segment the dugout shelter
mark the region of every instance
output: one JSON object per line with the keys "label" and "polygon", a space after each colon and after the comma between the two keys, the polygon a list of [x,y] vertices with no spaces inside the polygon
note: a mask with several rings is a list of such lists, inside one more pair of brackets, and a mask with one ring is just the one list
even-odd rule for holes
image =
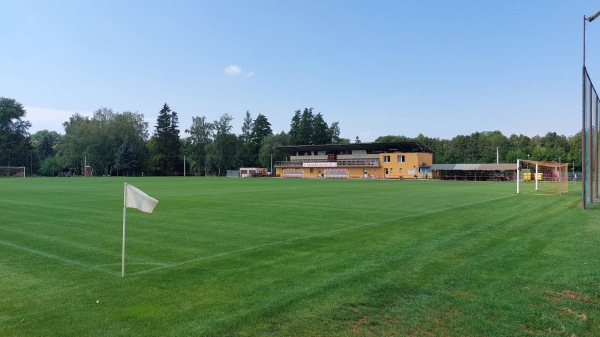
{"label": "dugout shelter", "polygon": [[287,160],[275,162],[275,172],[276,176],[287,178],[318,178],[341,179],[361,178],[384,179],[408,179],[427,178],[431,176],[431,168],[433,161],[433,152],[429,147],[419,142],[406,141],[402,142],[364,143],[340,144],[310,145],[282,146],[277,149],[287,154]]}
{"label": "dugout shelter", "polygon": [[239,169],[239,177],[263,177],[267,175],[266,170],[265,168],[249,167],[243,167]]}
{"label": "dugout shelter", "polygon": [[511,181],[516,178],[517,164],[435,164],[431,166],[433,178],[441,180],[461,180],[484,181]]}

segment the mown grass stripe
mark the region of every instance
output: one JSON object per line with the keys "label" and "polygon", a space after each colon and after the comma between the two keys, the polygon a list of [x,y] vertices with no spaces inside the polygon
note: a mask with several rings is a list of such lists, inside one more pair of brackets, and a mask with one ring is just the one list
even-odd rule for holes
{"label": "mown grass stripe", "polygon": [[[600,236],[598,208],[586,211],[576,208],[581,199],[576,185],[567,196],[551,197],[516,195],[513,183],[405,181],[178,178],[110,178],[0,180],[0,267],[0,335],[99,336],[161,335],[241,336],[272,335],[276,336],[435,335],[457,336],[544,335],[553,330],[567,335],[600,335],[598,284],[600,253],[596,248]],[[160,201],[153,215],[128,210],[127,277],[120,278],[121,207],[123,182],[128,181]]]}

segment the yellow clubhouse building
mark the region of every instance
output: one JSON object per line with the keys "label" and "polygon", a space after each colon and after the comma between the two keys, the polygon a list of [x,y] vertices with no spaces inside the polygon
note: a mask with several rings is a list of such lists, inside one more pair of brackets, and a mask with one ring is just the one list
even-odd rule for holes
{"label": "yellow clubhouse building", "polygon": [[406,142],[364,143],[284,146],[279,146],[278,150],[286,154],[288,160],[275,162],[275,175],[284,178],[307,178],[352,179],[366,178],[379,179],[408,179],[431,178],[431,167],[433,163],[433,151],[420,142]]}

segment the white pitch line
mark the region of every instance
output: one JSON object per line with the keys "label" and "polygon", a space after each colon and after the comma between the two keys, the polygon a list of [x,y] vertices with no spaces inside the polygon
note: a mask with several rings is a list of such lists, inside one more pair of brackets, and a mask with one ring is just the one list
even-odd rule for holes
{"label": "white pitch line", "polygon": [[0,240],[0,245],[2,245],[14,249],[27,252],[33,254],[56,260],[68,265],[74,265],[94,270],[102,271],[112,275],[121,275],[121,273],[115,271],[115,272],[103,269],[99,266],[90,265],[76,260],[70,259],[56,255],[15,244],[4,240]]}
{"label": "white pitch line", "polygon": [[131,276],[147,273],[168,268],[172,268],[194,263],[200,261],[214,259],[235,254],[236,253],[254,250],[274,245],[282,244],[298,240],[314,237],[324,236],[340,232],[347,231],[364,227],[373,226],[393,221],[430,214],[453,209],[470,206],[483,203],[502,199],[510,197],[514,197],[514,195],[510,195],[497,198],[480,201],[454,206],[433,210],[421,212],[421,213],[406,215],[394,218],[344,228],[323,232],[306,235],[288,239],[263,244],[239,249],[208,256],[200,257],[182,262],[154,268],[129,274]]}

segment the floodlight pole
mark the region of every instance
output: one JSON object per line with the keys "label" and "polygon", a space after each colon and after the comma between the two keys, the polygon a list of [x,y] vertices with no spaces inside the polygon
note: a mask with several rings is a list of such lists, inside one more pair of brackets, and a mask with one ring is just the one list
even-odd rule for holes
{"label": "floodlight pole", "polygon": [[586,53],[586,22],[587,20],[585,14],[583,17],[583,61],[582,66],[583,64],[583,69],[585,69]]}
{"label": "floodlight pole", "polygon": [[587,22],[591,22],[593,21],[600,16],[600,11],[596,11],[596,12],[591,15],[592,16],[586,17],[584,14],[583,19],[583,66],[585,69],[586,49],[586,20]]}

